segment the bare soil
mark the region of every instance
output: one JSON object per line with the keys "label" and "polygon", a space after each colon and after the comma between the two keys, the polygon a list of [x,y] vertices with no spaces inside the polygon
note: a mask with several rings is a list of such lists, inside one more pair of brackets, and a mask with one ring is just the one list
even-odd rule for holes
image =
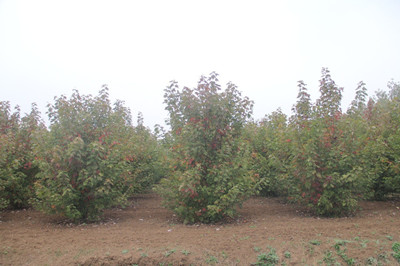
{"label": "bare soil", "polygon": [[156,194],[143,194],[133,199],[130,208],[105,211],[103,222],[91,224],[71,224],[57,217],[45,215],[34,210],[8,211],[0,213],[0,265],[189,265],[205,265],[209,264],[232,265],[250,265],[256,263],[260,254],[268,254],[273,248],[279,260],[278,265],[312,265],[336,263],[347,265],[346,260],[354,259],[358,265],[364,265],[368,262],[385,265],[394,265],[398,264],[392,255],[392,244],[400,239],[400,202],[361,202],[362,209],[354,217],[329,219],[313,217],[295,206],[282,203],[277,199],[254,197],[247,201],[239,212],[239,218],[229,223],[210,225],[197,224],[193,225],[182,225],[172,213],[161,206],[161,200]]}

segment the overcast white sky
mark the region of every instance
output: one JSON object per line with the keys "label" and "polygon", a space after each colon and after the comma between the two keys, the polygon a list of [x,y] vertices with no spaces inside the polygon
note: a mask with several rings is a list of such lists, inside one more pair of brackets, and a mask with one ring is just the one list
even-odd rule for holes
{"label": "overcast white sky", "polygon": [[213,71],[219,73],[223,89],[228,81],[235,83],[244,94],[255,101],[254,118],[259,119],[280,107],[287,115],[296,101],[298,80],[305,80],[313,99],[318,98],[318,83],[322,67],[328,67],[336,83],[344,88],[344,109],[352,101],[357,83],[363,79],[371,96],[377,89],[386,89],[387,82],[391,80],[400,81],[400,1],[394,0],[280,1],[224,1],[220,0],[184,1],[74,1],[40,0],[30,1],[0,0],[0,100],[9,100],[13,106],[19,104],[24,112],[29,112],[31,103],[36,101],[45,119],[46,104],[53,101],[53,96],[70,95],[73,89],[78,89],[80,93],[96,95],[102,84],[108,84],[111,98],[124,100],[127,107],[131,108],[134,121],[139,110],[144,114],[145,124],[152,128],[155,123],[162,124],[167,116],[163,102],[164,89],[171,80],[177,80],[181,86],[195,87],[201,75],[207,75]]}

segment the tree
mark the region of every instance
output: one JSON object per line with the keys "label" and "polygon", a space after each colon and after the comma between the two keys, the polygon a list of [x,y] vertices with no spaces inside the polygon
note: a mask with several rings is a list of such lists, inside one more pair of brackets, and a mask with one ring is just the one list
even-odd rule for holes
{"label": "tree", "polygon": [[215,222],[226,217],[233,217],[237,207],[248,197],[253,194],[256,177],[248,168],[248,159],[249,155],[248,142],[242,138],[243,127],[251,116],[253,104],[247,97],[242,97],[235,84],[229,83],[224,91],[221,90],[216,73],[211,73],[208,78],[202,76],[196,89],[183,88],[181,92],[176,82],[171,82],[170,86],[165,90],[164,101],[170,114],[168,122],[171,128],[171,175],[163,180],[156,190],[163,196],[165,206],[173,210],[185,223],[202,222]]}
{"label": "tree", "polygon": [[63,96],[55,98],[55,103],[49,106],[50,132],[42,136],[41,143],[37,150],[38,157],[36,161],[41,171],[38,175],[39,179],[35,185],[37,198],[34,203],[37,208],[47,213],[57,213],[73,220],[96,220],[103,209],[117,205],[124,204],[128,195],[124,192],[129,191],[125,186],[130,183],[125,181],[130,177],[125,158],[122,151],[124,138],[128,138],[131,130],[129,110],[124,107],[121,102],[116,102],[114,110],[111,106],[108,94],[108,89],[104,86],[97,97],[79,95],[79,91],[75,91],[70,98]]}
{"label": "tree", "polygon": [[378,92],[375,101],[370,100],[364,113],[367,126],[366,134],[367,140],[361,153],[363,165],[363,169],[357,174],[361,177],[368,178],[368,186],[371,193],[370,197],[376,200],[384,200],[392,193],[400,193],[400,187],[400,110],[400,84],[392,81],[388,83],[389,92]]}
{"label": "tree", "polygon": [[29,206],[29,201],[34,195],[33,185],[36,179],[36,175],[39,171],[38,167],[34,164],[34,159],[35,155],[33,149],[35,144],[34,139],[36,134],[46,133],[43,123],[40,118],[40,114],[35,104],[32,104],[32,108],[30,113],[21,118],[18,106],[12,114],[9,102],[0,102],[0,208],[23,208]]}
{"label": "tree", "polygon": [[351,137],[345,133],[346,123],[341,108],[342,88],[338,87],[332,79],[329,70],[323,68],[320,83],[320,96],[313,109],[312,119],[308,120],[304,110],[309,110],[309,98],[304,93],[303,86],[300,86],[298,102],[294,108],[295,112],[291,126],[293,134],[292,150],[293,154],[293,159],[291,163],[292,188],[289,197],[308,206],[321,216],[338,216],[354,212],[357,206],[359,180],[354,173],[355,162],[354,157],[355,150],[351,148]]}

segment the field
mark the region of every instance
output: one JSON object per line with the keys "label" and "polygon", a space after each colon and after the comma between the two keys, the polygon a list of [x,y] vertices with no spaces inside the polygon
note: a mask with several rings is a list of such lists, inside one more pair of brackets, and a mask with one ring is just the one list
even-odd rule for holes
{"label": "field", "polygon": [[102,222],[90,224],[71,224],[58,217],[44,215],[34,210],[6,211],[0,213],[0,265],[164,265],[248,265],[259,262],[278,262],[277,265],[333,265],[338,262],[343,265],[352,264],[392,265],[397,263],[393,256],[392,244],[400,240],[400,202],[361,202],[362,209],[356,216],[347,218],[316,218],[303,211],[299,207],[284,204],[277,199],[254,197],[245,203],[237,220],[213,225],[184,225],[177,220],[173,213],[161,207],[161,199],[155,194],[143,194],[132,199],[130,208],[107,210]]}

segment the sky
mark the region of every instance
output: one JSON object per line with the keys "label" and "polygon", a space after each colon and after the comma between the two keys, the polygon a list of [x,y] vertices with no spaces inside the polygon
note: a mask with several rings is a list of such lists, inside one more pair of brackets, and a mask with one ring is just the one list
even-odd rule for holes
{"label": "sky", "polygon": [[133,1],[71,0],[67,1],[49,0],[0,0],[0,101],[10,101],[12,106],[19,105],[23,113],[29,112],[31,103],[36,102],[45,120],[48,103],[54,103],[54,96],[70,95],[75,88],[81,93],[96,95],[103,84],[108,84],[111,100],[125,100],[125,106],[130,108],[134,121],[139,111],[143,113],[145,125],[151,128],[156,124],[163,124],[168,115],[163,104],[164,90],[172,79],[178,81],[180,86],[194,88],[202,75],[209,75],[212,71],[218,72],[223,89],[229,81],[237,85],[239,90],[255,102],[253,118],[260,119],[279,108],[286,114],[290,115],[298,93],[297,81],[301,80],[305,82],[313,100],[319,97],[319,82],[322,67],[327,67],[337,85],[344,88],[342,105],[345,110],[354,97],[358,81],[364,81],[371,97],[378,90],[386,90],[389,80],[400,81],[400,1],[396,0],[323,0],[239,1],[231,0]]}

